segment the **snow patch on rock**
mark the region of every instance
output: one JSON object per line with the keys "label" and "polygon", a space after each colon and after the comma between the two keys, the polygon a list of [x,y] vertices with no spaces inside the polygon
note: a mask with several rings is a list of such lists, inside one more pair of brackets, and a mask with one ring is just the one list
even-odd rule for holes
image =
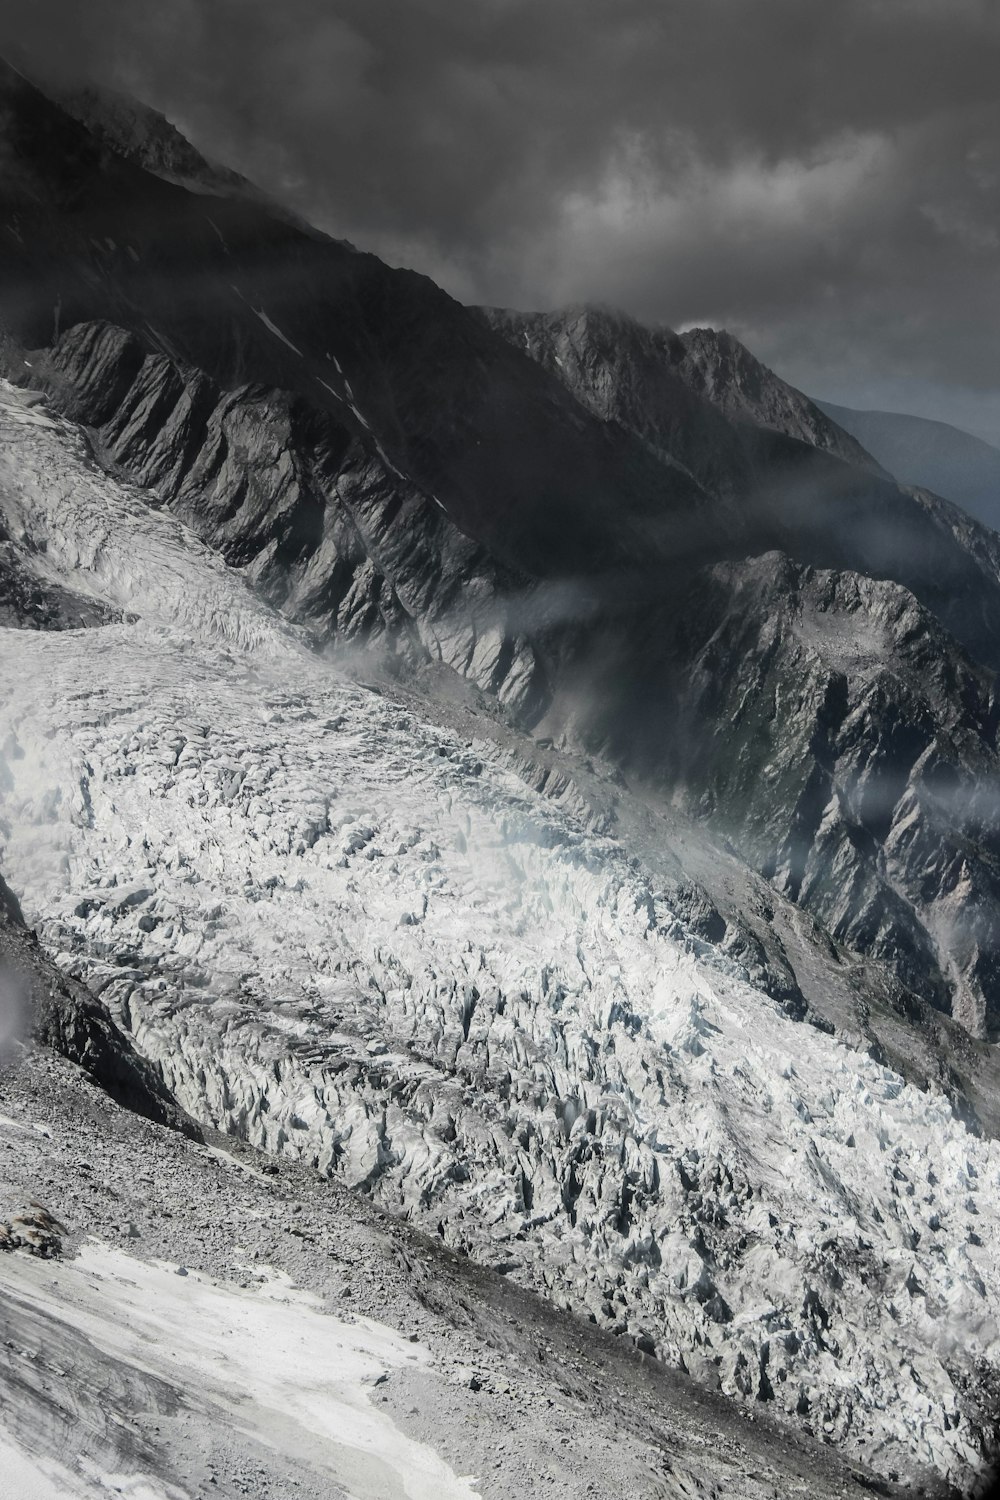
{"label": "snow patch on rock", "polygon": [[[255,1286],[241,1288],[168,1263],[148,1264],[105,1244],[90,1240],[75,1261],[49,1268],[43,1280],[24,1262],[10,1262],[4,1269],[7,1288],[30,1298],[36,1314],[74,1329],[114,1367],[140,1368],[198,1406],[215,1408],[221,1418],[298,1461],[307,1459],[314,1471],[351,1494],[382,1495],[388,1500],[474,1500],[472,1480],[457,1476],[430,1447],[405,1436],[371,1397],[387,1374],[427,1364],[429,1351],[374,1320],[352,1315],[348,1321],[324,1311],[317,1297],[294,1288],[287,1276],[254,1266]],[[109,1491],[140,1500],[183,1500],[179,1490],[141,1475],[103,1473],[92,1459],[86,1463],[86,1477],[24,1458],[13,1449],[14,1474],[22,1467],[30,1496],[33,1484],[39,1500]]]}

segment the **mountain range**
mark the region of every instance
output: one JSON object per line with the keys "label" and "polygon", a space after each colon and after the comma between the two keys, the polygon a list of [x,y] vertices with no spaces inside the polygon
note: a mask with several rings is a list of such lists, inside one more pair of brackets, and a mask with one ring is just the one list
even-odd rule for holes
{"label": "mountain range", "polygon": [[854,410],[819,401],[820,410],[861,443],[902,481],[949,497],[973,517],[996,531],[1000,518],[996,497],[1000,488],[1000,452],[994,445],[946,423],[893,412]]}
{"label": "mountain range", "polygon": [[[0,604],[5,670],[0,745],[5,962],[35,996],[36,1036],[160,1130],[242,1144],[346,1185],[483,1272],[487,1301],[508,1281],[691,1382],[677,1402],[711,1399],[775,1421],[742,1494],[791,1494],[785,1442],[804,1443],[812,1492],[961,1493],[984,1474],[1000,1439],[996,1185],[1000,1185],[1000,836],[997,817],[1000,537],[971,512],[903,473],[896,449],[782,381],[727,332],[649,327],[610,307],[535,313],[462,306],[428,281],[309,228],[200,156],[159,115],[91,92],[55,96],[0,64],[3,151],[0,220]],[[719,1494],[719,1470],[689,1451],[648,1481],[648,1494]],[[20,1402],[25,1439],[41,1446],[35,1407]]]}

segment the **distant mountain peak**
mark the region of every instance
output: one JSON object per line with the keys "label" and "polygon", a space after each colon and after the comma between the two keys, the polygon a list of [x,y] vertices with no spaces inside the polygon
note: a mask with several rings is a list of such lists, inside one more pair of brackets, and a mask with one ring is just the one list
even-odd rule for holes
{"label": "distant mountain peak", "polygon": [[727,329],[694,328],[678,336],[687,353],[686,373],[690,383],[723,410],[727,416],[785,433],[853,464],[880,473],[885,472],[869,452],[807,396],[780,377],[760,360]]}
{"label": "distant mountain peak", "polygon": [[[166,182],[199,195],[247,200],[265,207],[272,216],[316,238],[320,233],[241,174],[208,158],[160,111],[128,94],[94,84],[70,87],[43,82],[6,62],[12,73],[87,132],[87,137],[98,148]],[[354,249],[347,241],[337,240],[343,248]]]}
{"label": "distant mountain peak", "polygon": [[900,482],[926,488],[953,501],[971,516],[994,529],[1000,531],[1000,449],[948,423],[907,414],[873,410],[857,410],[818,400],[815,405],[868,449]]}

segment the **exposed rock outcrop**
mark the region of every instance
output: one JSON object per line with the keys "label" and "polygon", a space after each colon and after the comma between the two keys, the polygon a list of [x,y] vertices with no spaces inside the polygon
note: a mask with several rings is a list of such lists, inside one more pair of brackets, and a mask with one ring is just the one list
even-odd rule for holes
{"label": "exposed rock outcrop", "polygon": [[116,1100],[139,1113],[192,1135],[198,1133],[193,1121],[178,1109],[155,1068],[137,1053],[105,1009],[84,984],[64,973],[46,954],[34,934],[26,926],[16,897],[0,876],[0,995],[8,1042],[19,1035],[30,1036],[81,1066]]}

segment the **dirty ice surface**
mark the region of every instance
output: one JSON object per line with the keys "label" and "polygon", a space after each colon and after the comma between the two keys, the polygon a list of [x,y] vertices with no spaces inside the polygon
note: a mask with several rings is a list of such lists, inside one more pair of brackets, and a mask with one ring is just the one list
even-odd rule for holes
{"label": "dirty ice surface", "polygon": [[[286,1277],[254,1267],[257,1285],[243,1289],[167,1263],[148,1264],[102,1243],[89,1241],[75,1260],[56,1264],[10,1258],[4,1264],[5,1294],[29,1296],[37,1316],[77,1331],[105,1360],[91,1374],[113,1380],[118,1369],[135,1370],[168,1383],[175,1395],[201,1409],[214,1408],[219,1421],[323,1475],[356,1500],[476,1500],[471,1480],[456,1476],[428,1446],[406,1437],[372,1400],[381,1380],[396,1369],[427,1363],[428,1351],[371,1319],[352,1316],[348,1322],[322,1310],[318,1298],[293,1288]],[[43,1500],[70,1494],[90,1495],[102,1488],[138,1499],[160,1500],[160,1486],[148,1475],[77,1474],[25,1458],[12,1448],[10,1471]],[[167,1484],[162,1500],[174,1500]]]}

